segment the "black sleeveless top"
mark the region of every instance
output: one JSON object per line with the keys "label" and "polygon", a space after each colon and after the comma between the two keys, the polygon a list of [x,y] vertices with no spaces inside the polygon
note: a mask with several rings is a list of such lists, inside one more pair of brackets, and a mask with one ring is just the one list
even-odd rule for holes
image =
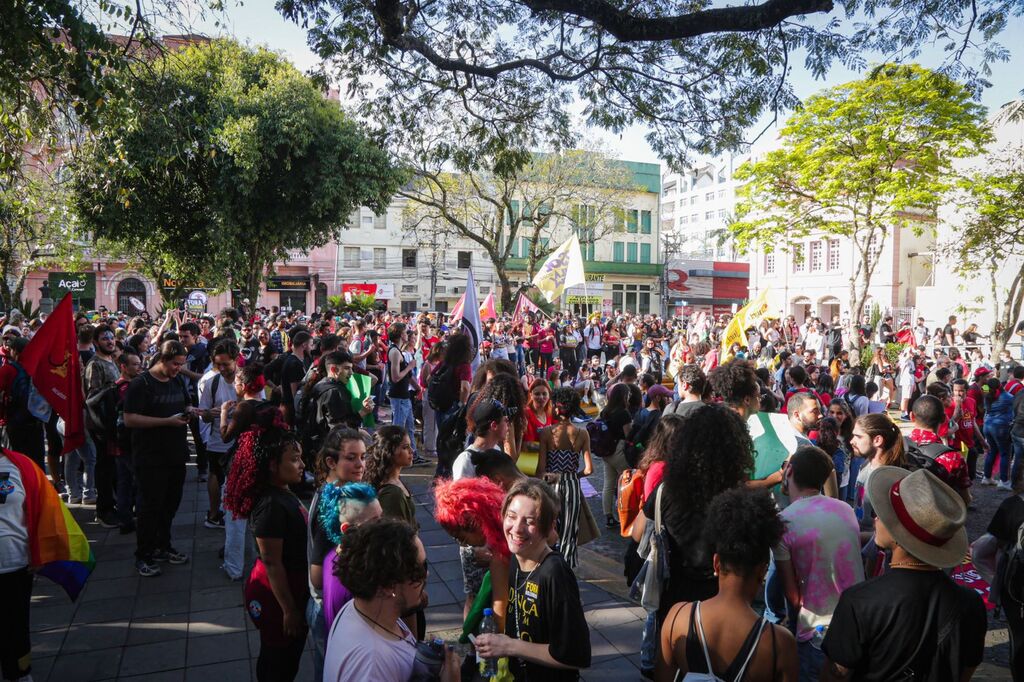
{"label": "black sleeveless top", "polygon": [[[741,678],[737,677],[741,672],[745,675],[747,661],[752,658],[761,636],[764,627],[771,629],[772,640],[773,670],[774,676],[776,650],[775,633],[771,624],[759,619],[753,625],[740,649],[729,666],[719,678],[725,682],[741,682]],[[695,616],[699,602],[694,602],[691,608],[685,650],[688,672],[714,674],[709,668],[701,641],[702,637],[698,633],[695,624]]]}
{"label": "black sleeveless top", "polygon": [[[396,383],[391,383],[389,389],[388,394],[389,398],[403,399],[407,399],[412,396],[411,385],[412,374],[411,372]],[[388,350],[388,361],[390,364],[391,358],[391,350],[394,349],[398,351],[401,358],[398,369],[399,372],[403,371],[410,363],[406,361],[405,355],[397,345],[391,344]]]}

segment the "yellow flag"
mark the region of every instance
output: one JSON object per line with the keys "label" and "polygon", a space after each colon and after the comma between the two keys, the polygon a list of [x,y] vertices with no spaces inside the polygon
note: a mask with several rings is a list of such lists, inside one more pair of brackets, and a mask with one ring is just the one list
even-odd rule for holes
{"label": "yellow flag", "polygon": [[568,240],[551,253],[534,278],[532,284],[538,288],[549,303],[560,297],[566,288],[584,283],[584,272],[578,236],[574,234]]}
{"label": "yellow flag", "polygon": [[763,320],[773,316],[768,312],[768,303],[767,298],[769,290],[766,288],[752,301],[736,312],[723,334],[721,355],[724,360],[732,343],[739,343],[741,347],[747,348],[747,341],[745,330],[751,327],[756,327]]}

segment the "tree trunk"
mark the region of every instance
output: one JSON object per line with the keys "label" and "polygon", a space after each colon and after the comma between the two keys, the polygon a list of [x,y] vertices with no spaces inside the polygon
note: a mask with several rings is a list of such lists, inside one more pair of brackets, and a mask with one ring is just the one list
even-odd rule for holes
{"label": "tree trunk", "polygon": [[501,290],[501,313],[513,310],[513,293],[511,290],[509,279],[504,269],[496,270]]}
{"label": "tree trunk", "polygon": [[[991,354],[992,358],[996,358],[1013,336],[1022,305],[1024,301],[1024,268],[1021,268],[1015,276],[1011,285],[1007,290],[1006,297],[1001,306],[1001,312],[998,316],[990,337],[992,342],[992,349]],[[998,301],[995,282],[994,271],[991,277],[993,300]]]}

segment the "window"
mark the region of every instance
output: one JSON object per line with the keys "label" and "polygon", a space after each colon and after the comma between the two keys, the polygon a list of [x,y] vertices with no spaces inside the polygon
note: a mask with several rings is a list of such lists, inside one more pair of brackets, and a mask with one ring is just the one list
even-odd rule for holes
{"label": "window", "polygon": [[386,248],[380,248],[378,247],[373,249],[373,267],[376,269],[384,269],[386,266]]}
{"label": "window", "polygon": [[361,225],[364,227],[372,227],[374,222],[374,217],[371,213],[371,215],[361,215]]}
{"label": "window", "polygon": [[699,214],[695,213],[692,213],[690,219],[691,223],[695,224],[698,222],[699,218]]}
{"label": "window", "polygon": [[519,202],[515,200],[512,200],[508,209],[506,217],[507,221],[507,225],[511,226],[518,219],[520,215]]}
{"label": "window", "polygon": [[640,243],[640,255],[639,257],[640,263],[651,263],[651,243]]}
{"label": "window", "polygon": [[717,213],[717,217],[722,220],[725,220],[727,216],[726,210],[724,209],[719,209]]}
{"label": "window", "polygon": [[679,206],[682,207],[688,205],[688,201],[686,197],[684,197],[679,200]]}
{"label": "window", "polygon": [[635,209],[628,209],[625,211],[626,225],[626,232],[635,234],[638,230],[638,211]]}
{"label": "window", "polygon": [[687,224],[688,222],[688,217],[684,215],[680,219],[680,224]]}
{"label": "window", "polygon": [[358,268],[360,264],[360,251],[358,247],[344,247],[344,267],[349,268]]}
{"label": "window", "polygon": [[374,229],[386,229],[387,219],[386,213],[381,215],[375,215],[373,218],[373,225]]}
{"label": "window", "polygon": [[813,240],[809,246],[809,268],[811,272],[820,272],[823,266],[822,257],[823,243],[819,240]]}
{"label": "window", "polygon": [[417,251],[414,249],[402,249],[402,268],[417,268]]}
{"label": "window", "polygon": [[625,247],[623,242],[617,241],[613,243],[613,262],[625,262],[624,251]]}
{"label": "window", "polygon": [[627,254],[626,261],[630,263],[637,263],[637,244],[632,242],[627,244]]}
{"label": "window", "polygon": [[519,245],[519,239],[512,239],[510,246],[510,258],[520,258]]}
{"label": "window", "polygon": [[652,226],[652,215],[651,211],[647,210],[643,210],[641,213],[641,234],[651,234]]}
{"label": "window", "polygon": [[717,179],[718,183],[724,183],[726,180],[726,170],[724,167],[718,171]]}
{"label": "window", "polygon": [[792,244],[793,270],[795,272],[806,272],[807,262],[804,256],[804,246],[802,243]]}
{"label": "window", "polygon": [[612,284],[612,295],[613,309],[632,313],[647,314],[651,313],[651,287],[647,285],[627,284]]}
{"label": "window", "polygon": [[581,254],[583,259],[593,261],[595,258],[595,228],[591,227],[580,226],[575,229],[581,245]]}
{"label": "window", "polygon": [[132,298],[138,299],[143,305],[144,310],[147,302],[146,289],[144,283],[137,278],[127,277],[119,282],[117,288],[117,293],[118,309],[124,311],[133,311],[137,309],[131,302]]}
{"label": "window", "polygon": [[401,293],[418,293],[418,285],[401,285]]}
{"label": "window", "polygon": [[764,272],[767,276],[775,273],[775,256],[774,252],[766,252],[764,255]]}
{"label": "window", "polygon": [[690,198],[690,204],[692,205],[696,205],[698,201],[698,196],[693,194]]}
{"label": "window", "polygon": [[828,240],[827,269],[829,271],[836,271],[840,269],[840,246],[839,239],[833,238]]}
{"label": "window", "polygon": [[705,214],[705,220],[713,220],[715,215],[715,211],[706,211]]}
{"label": "window", "polygon": [[417,312],[417,300],[402,300],[401,303],[401,313],[413,313]]}
{"label": "window", "polygon": [[714,200],[715,196],[715,192],[711,191],[713,192],[707,192],[705,195],[705,201],[710,202]]}
{"label": "window", "polygon": [[328,291],[327,284],[323,282],[319,282],[316,286],[315,297],[315,306],[324,311],[328,306]]}
{"label": "window", "polygon": [[469,269],[471,266],[471,255],[472,255],[470,251],[457,251],[457,267],[460,269]]}
{"label": "window", "polygon": [[725,197],[726,192],[723,188],[722,190],[718,190],[718,191],[717,195],[718,199],[724,199]]}

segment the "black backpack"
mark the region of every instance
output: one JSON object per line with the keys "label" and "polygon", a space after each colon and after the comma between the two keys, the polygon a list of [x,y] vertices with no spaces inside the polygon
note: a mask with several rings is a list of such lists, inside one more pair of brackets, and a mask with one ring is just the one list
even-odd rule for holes
{"label": "black backpack", "polygon": [[447,466],[451,466],[458,454],[464,450],[467,436],[467,406],[463,405],[438,423],[436,446],[439,460]]}
{"label": "black backpack", "polygon": [[88,429],[96,436],[103,439],[116,435],[117,431],[118,411],[118,385],[114,383],[98,391],[86,399],[86,420]]}
{"label": "black backpack", "polygon": [[933,443],[922,445],[915,444],[909,437],[904,436],[906,454],[908,465],[908,469],[912,471],[922,469],[929,471],[946,483],[949,474],[941,465],[937,463],[936,458],[948,452],[957,452],[943,443]]}
{"label": "black backpack", "polygon": [[447,412],[458,399],[457,385],[453,367],[446,365],[440,365],[431,375],[428,382],[428,400],[431,408],[439,412]]}

